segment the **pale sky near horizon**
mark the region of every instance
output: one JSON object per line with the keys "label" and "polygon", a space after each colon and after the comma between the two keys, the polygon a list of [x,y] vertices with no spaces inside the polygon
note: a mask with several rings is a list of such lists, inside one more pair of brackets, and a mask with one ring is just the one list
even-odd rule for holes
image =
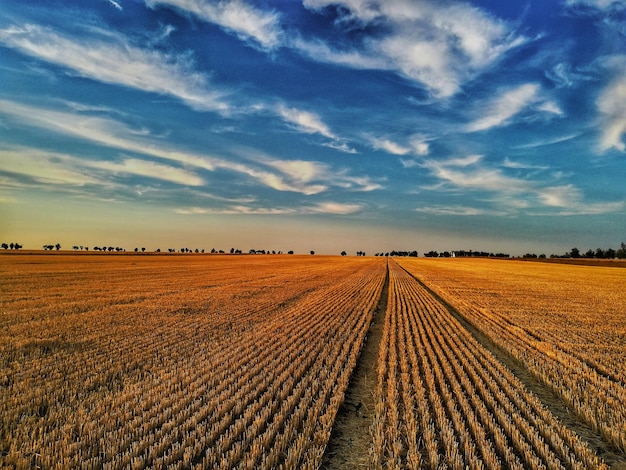
{"label": "pale sky near horizon", "polygon": [[257,249],[326,253],[403,250],[419,251],[465,249],[512,253],[563,253],[571,249],[618,248],[626,236],[626,0],[549,0],[538,2],[399,0],[186,0],[0,1],[0,242],[18,242],[31,249],[47,244],[160,248]]}

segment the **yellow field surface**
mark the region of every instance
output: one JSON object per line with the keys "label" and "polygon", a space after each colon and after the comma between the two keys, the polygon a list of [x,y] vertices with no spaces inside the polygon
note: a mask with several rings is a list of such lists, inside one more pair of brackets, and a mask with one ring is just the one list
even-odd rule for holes
{"label": "yellow field surface", "polygon": [[562,398],[579,417],[603,435],[605,439],[624,454],[626,449],[626,270],[615,268],[488,260],[403,260],[399,263],[456,309],[475,326],[489,336],[491,340],[523,363],[525,367]]}
{"label": "yellow field surface", "polygon": [[387,267],[384,259],[265,256],[54,255],[3,255],[0,266],[0,467],[33,468],[234,468],[317,468],[383,285]]}
{"label": "yellow field surface", "polygon": [[[0,468],[311,469],[441,469],[625,469],[626,463],[626,275],[625,269],[478,259],[440,259],[265,255],[138,254],[60,253],[44,254],[0,254]],[[359,389],[373,399],[369,407],[351,403],[354,415],[368,423],[358,440],[364,447],[341,453],[333,438],[351,444],[356,428],[331,435],[346,392],[369,333],[374,353],[367,354],[371,379]]]}

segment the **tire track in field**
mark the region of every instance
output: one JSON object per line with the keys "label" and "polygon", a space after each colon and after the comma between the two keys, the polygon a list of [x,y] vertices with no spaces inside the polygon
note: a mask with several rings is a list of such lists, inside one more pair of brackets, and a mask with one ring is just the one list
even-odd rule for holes
{"label": "tire track in field", "polygon": [[541,402],[548,410],[560,420],[562,424],[578,435],[582,440],[586,441],[590,448],[608,464],[612,470],[626,470],[626,456],[616,449],[590,426],[578,419],[575,414],[558,395],[553,392],[535,376],[518,360],[512,356],[504,349],[493,342],[490,337],[468,320],[452,305],[446,301],[415,275],[402,266],[397,264],[414,279],[448,310],[451,315],[484,347],[497,359],[507,367]]}
{"label": "tire track in field", "polygon": [[377,384],[377,371],[379,350],[387,307],[389,280],[389,271],[387,266],[386,276],[377,306],[374,312],[363,347],[344,396],[344,401],[338,411],[333,428],[322,462],[321,469],[330,470],[351,470],[361,468],[369,468],[369,452],[372,440],[370,430],[375,410],[375,392]]}

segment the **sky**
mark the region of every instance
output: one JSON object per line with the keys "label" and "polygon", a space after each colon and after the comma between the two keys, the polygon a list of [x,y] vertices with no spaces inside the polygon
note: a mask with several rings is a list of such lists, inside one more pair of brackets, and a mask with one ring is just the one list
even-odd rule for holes
{"label": "sky", "polygon": [[563,253],[571,249],[617,248],[626,238],[626,0],[458,1],[434,0],[19,0],[0,0],[0,242],[21,242],[28,249],[47,244],[160,248],[257,249],[325,253],[354,252],[474,250],[511,253]]}

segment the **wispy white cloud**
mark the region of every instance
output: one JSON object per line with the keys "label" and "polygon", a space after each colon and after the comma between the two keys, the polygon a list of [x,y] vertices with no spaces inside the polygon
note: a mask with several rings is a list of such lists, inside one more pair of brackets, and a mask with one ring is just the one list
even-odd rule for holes
{"label": "wispy white cloud", "polygon": [[264,215],[284,215],[297,213],[293,208],[276,208],[252,207],[241,205],[233,205],[225,207],[211,208],[196,207],[184,208],[177,208],[173,212],[183,215]]}
{"label": "wispy white cloud", "polygon": [[427,138],[422,136],[413,136],[410,142],[410,146],[411,146],[415,155],[422,156],[427,156],[430,152],[430,145]]}
{"label": "wispy white cloud", "polygon": [[292,46],[318,61],[335,63],[351,67],[390,70],[421,84],[438,97],[448,97],[458,92],[465,81],[493,65],[509,50],[525,42],[526,38],[516,35],[510,25],[489,15],[482,10],[465,3],[444,3],[425,0],[411,2],[404,0],[307,0],[303,3],[308,9],[319,10],[332,4],[344,6],[343,15],[336,24],[350,28],[353,24],[373,26],[384,33],[371,36],[352,48],[339,49],[333,48],[317,39],[307,41],[300,38],[292,42]]}
{"label": "wispy white cloud", "polygon": [[373,69],[388,70],[392,68],[390,63],[382,56],[359,49],[349,50],[339,50],[322,41],[321,39],[311,39],[307,40],[297,35],[289,39],[289,46],[312,59],[319,62],[326,63],[330,63],[358,69]]}
{"label": "wispy white cloud", "polygon": [[481,131],[504,125],[514,116],[523,110],[536,100],[539,90],[539,85],[531,83],[519,86],[511,90],[506,91],[485,106],[485,109],[480,110],[481,117],[470,123],[467,127],[467,132],[472,132]]}
{"label": "wispy white cloud", "polygon": [[262,10],[242,0],[223,0],[219,1],[209,0],[146,0],[146,4],[151,7],[166,5],[191,14],[207,22],[215,24],[226,30],[235,34],[241,39],[264,49],[272,49],[281,45],[282,28],[280,24],[280,15],[275,11]]}
{"label": "wispy white cloud", "polygon": [[344,153],[353,154],[357,154],[358,152],[354,147],[350,146],[347,142],[337,141],[329,141],[322,143],[322,147],[323,146],[334,149]]}
{"label": "wispy white cloud", "polygon": [[316,194],[327,190],[331,187],[340,188],[352,191],[365,192],[381,189],[381,185],[368,176],[353,176],[348,169],[336,169],[325,163],[312,161],[277,159],[253,151],[247,154],[247,158],[258,162],[280,174],[285,183],[297,187],[310,188],[310,194]]}
{"label": "wispy white cloud", "polygon": [[138,175],[143,177],[170,182],[185,186],[201,186],[205,184],[202,178],[187,170],[169,165],[133,158],[129,158],[118,161],[95,160],[62,153],[45,151],[39,149],[27,147],[0,148],[0,171],[26,176],[41,183],[56,185],[82,186],[89,185],[101,185],[112,186],[112,176]]}
{"label": "wispy white cloud", "polygon": [[569,185],[555,186],[543,188],[537,192],[540,199],[545,205],[555,207],[568,207],[572,204],[581,200],[582,198],[582,194],[580,190],[569,183]]}
{"label": "wispy white cloud", "polygon": [[355,149],[348,144],[345,140],[336,135],[317,113],[283,105],[279,105],[274,108],[279,117],[291,128],[301,133],[314,135],[316,134],[329,139],[321,144],[322,145],[346,153],[357,153]]}
{"label": "wispy white cloud", "polygon": [[317,204],[310,207],[309,210],[314,213],[329,214],[342,215],[346,215],[358,212],[362,210],[363,206],[359,204],[354,204],[334,202],[322,202]]}
{"label": "wispy white cloud", "polygon": [[246,205],[228,205],[224,207],[213,208],[197,207],[179,208],[175,209],[176,213],[184,215],[209,215],[213,214],[232,215],[308,215],[313,214],[336,215],[346,215],[355,213],[362,210],[363,206],[359,204],[354,204],[334,202],[321,202],[311,205],[283,207],[258,207]]}
{"label": "wispy white cloud", "polygon": [[529,183],[524,180],[506,175],[501,169],[492,167],[482,166],[453,166],[431,161],[425,164],[438,179],[442,180],[456,188],[514,194],[526,192],[530,189]]}
{"label": "wispy white cloud", "polygon": [[[603,90],[597,102],[598,110],[600,114],[601,134],[600,142],[599,146],[601,151],[605,151],[614,148],[622,152],[626,151],[626,145],[623,140],[623,136],[626,132],[626,79],[623,74]],[[626,71],[626,67],[622,70]]]}
{"label": "wispy white cloud", "polygon": [[552,145],[568,141],[577,138],[581,134],[570,134],[548,139],[535,141],[513,147],[513,148],[518,149],[525,149],[534,148]]}
{"label": "wispy white cloud", "polygon": [[502,164],[504,168],[514,169],[535,170],[547,170],[551,167],[544,165],[540,165],[529,163],[518,161],[513,161],[507,156]]}
{"label": "wispy white cloud", "polygon": [[267,160],[266,163],[292,179],[298,181],[305,183],[325,178],[328,173],[328,169],[327,165],[318,162],[298,160]]}
{"label": "wispy white cloud", "polygon": [[545,113],[552,114],[559,116],[563,116],[563,111],[556,102],[552,101],[545,101],[537,105],[537,110]]}
{"label": "wispy white cloud", "polygon": [[76,165],[76,158],[64,154],[48,152],[30,148],[18,147],[0,149],[0,172],[26,176],[38,182],[51,185],[58,185],[81,186],[101,183],[100,179],[96,177],[83,167]]}
{"label": "wispy white cloud", "polygon": [[[117,120],[71,112],[47,109],[0,99],[0,114],[26,125],[97,143],[105,146],[173,162],[185,168],[198,168],[208,171],[224,170],[246,176],[255,180],[263,185],[279,191],[288,191],[311,195],[327,191],[331,186],[356,191],[370,191],[381,187],[367,176],[355,176],[345,169],[334,169],[325,164],[315,162],[283,160],[260,155],[256,152],[244,156],[246,161],[236,161],[218,156],[184,151],[161,141],[157,141],[144,131],[139,133]],[[150,172],[159,171],[156,166],[144,168]],[[181,180],[189,176],[179,174]]]}
{"label": "wispy white cloud", "polygon": [[81,76],[105,83],[114,84],[173,97],[182,101],[193,109],[226,113],[230,108],[226,98],[227,93],[210,84],[207,76],[194,69],[193,62],[189,56],[172,56],[150,49],[144,49],[135,45],[126,37],[114,32],[91,29],[91,35],[85,34],[75,38],[38,25],[31,24],[11,27],[0,30],[0,43],[22,53],[53,64],[60,65]]}
{"label": "wispy white cloud", "polygon": [[167,181],[186,186],[201,186],[206,183],[201,177],[187,170],[150,161],[133,158],[128,158],[119,162],[113,161],[100,161],[94,162],[82,161],[86,166],[103,170],[114,173],[137,175],[145,177]]}
{"label": "wispy white cloud", "polygon": [[475,207],[455,205],[446,206],[442,205],[438,205],[436,206],[425,206],[416,208],[415,211],[417,212],[434,215],[470,216],[480,216],[484,215],[493,216],[502,216],[507,215],[507,211],[489,209],[482,207]]}
{"label": "wispy white cloud", "polygon": [[566,5],[571,6],[577,6],[581,5],[601,10],[608,10],[622,8],[626,7],[626,0],[566,0]]}
{"label": "wispy white cloud", "polygon": [[114,0],[107,0],[109,4],[110,4],[117,9],[117,10],[122,11],[123,9],[121,5],[118,1]]}
{"label": "wispy white cloud", "polygon": [[370,137],[368,140],[374,149],[381,150],[394,155],[406,155],[411,153],[412,149],[408,147],[399,144],[391,140],[386,138],[382,138]]}
{"label": "wispy white cloud", "polygon": [[626,201],[609,201],[601,203],[592,203],[584,200],[583,192],[571,184],[554,186],[537,189],[537,196],[544,205],[560,209],[558,215],[568,216],[575,215],[593,215],[613,213],[623,211],[626,206]]}
{"label": "wispy white cloud", "polygon": [[559,63],[551,69],[545,72],[546,77],[553,81],[558,88],[571,88],[581,82],[591,80],[591,76],[588,74],[581,70],[572,70],[570,65],[563,62]]}
{"label": "wispy white cloud", "polygon": [[[464,192],[484,192],[493,194],[492,203],[494,207],[484,210],[513,214],[523,210],[530,214],[579,215],[617,212],[623,209],[625,201],[611,201],[599,204],[590,203],[585,200],[583,192],[572,184],[555,185],[535,178],[526,178],[508,175],[504,170],[510,168],[520,170],[525,166],[513,164],[509,159],[500,167],[496,165],[488,165],[481,156],[476,155],[439,161],[433,160],[426,161],[421,165],[430,170],[432,175],[440,182],[430,188],[421,188],[441,191],[450,188]],[[440,209],[430,211],[430,213],[445,213]],[[535,168],[524,167],[530,170],[535,170]]]}
{"label": "wispy white cloud", "polygon": [[308,111],[281,105],[277,107],[277,111],[283,120],[300,132],[311,134],[319,134],[330,139],[337,139],[337,137],[321,119],[320,116],[315,113]]}
{"label": "wispy white cloud", "polygon": [[428,155],[430,148],[428,141],[429,139],[422,135],[417,135],[409,136],[406,140],[406,142],[400,143],[387,137],[379,137],[371,135],[365,135],[364,137],[371,147],[377,150],[382,150],[392,155],[405,156],[407,155],[422,156]]}
{"label": "wispy white cloud", "polygon": [[34,106],[7,100],[0,100],[0,113],[22,124],[29,126],[54,132],[97,143],[105,146],[119,149],[130,152],[135,152],[202,168],[212,172],[220,162],[218,158],[185,152],[162,145],[156,145],[151,141],[144,139],[134,130],[117,120]]}

